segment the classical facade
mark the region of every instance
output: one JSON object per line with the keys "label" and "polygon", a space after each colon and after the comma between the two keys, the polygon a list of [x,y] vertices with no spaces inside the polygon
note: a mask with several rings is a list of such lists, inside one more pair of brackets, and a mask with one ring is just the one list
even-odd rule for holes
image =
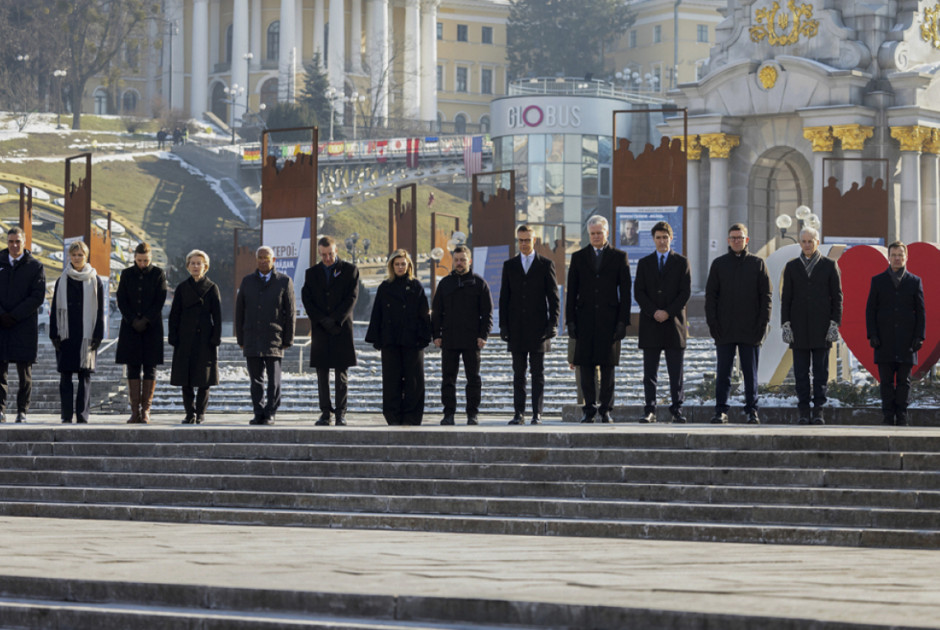
{"label": "classical facade", "polygon": [[124,65],[128,70],[115,87],[91,81],[86,98],[86,112],[151,114],[162,103],[197,119],[208,110],[227,123],[259,111],[260,105],[293,100],[302,92],[305,68],[319,52],[331,86],[335,89],[339,121],[353,113],[380,119],[451,122],[456,126],[487,125],[489,100],[506,89],[506,24],[509,0],[165,0],[163,17],[149,22],[147,31],[127,44]]}
{"label": "classical facade", "polygon": [[[807,204],[821,219],[823,239],[838,239],[871,218],[867,213],[827,216],[826,209],[859,190],[863,200],[883,198],[885,222],[865,236],[886,243],[898,238],[907,242],[940,240],[940,208],[938,204],[938,154],[940,150],[940,6],[935,1],[901,0],[894,2],[861,3],[850,0],[805,1],[729,0],[703,77],[670,93],[689,113],[687,234],[708,234],[707,239],[688,239],[695,285],[701,289],[709,261],[724,252],[728,225],[739,220],[750,227],[752,250],[769,253],[783,241],[774,219]],[[681,136],[681,122],[672,118],[669,135]]]}

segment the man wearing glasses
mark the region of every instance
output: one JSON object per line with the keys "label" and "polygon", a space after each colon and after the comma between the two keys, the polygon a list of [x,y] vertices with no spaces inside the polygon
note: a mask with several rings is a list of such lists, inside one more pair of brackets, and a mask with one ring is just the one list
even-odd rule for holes
{"label": "man wearing glasses", "polygon": [[715,339],[717,357],[715,414],[711,421],[714,425],[727,423],[729,407],[727,403],[731,385],[731,374],[736,351],[739,357],[745,388],[745,411],[748,424],[759,424],[757,385],[759,351],[767,330],[771,314],[771,290],[769,276],[764,260],[747,251],[748,238],[746,226],[737,222],[730,227],[728,237],[729,252],[712,261],[706,285],[706,319],[711,336]]}

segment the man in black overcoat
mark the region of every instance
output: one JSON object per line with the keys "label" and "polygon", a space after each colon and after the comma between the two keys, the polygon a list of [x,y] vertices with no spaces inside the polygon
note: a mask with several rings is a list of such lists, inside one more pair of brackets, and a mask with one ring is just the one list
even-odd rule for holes
{"label": "man in black overcoat", "polygon": [[519,255],[505,261],[503,266],[499,304],[499,326],[501,339],[507,343],[512,356],[513,374],[513,395],[514,417],[508,424],[516,425],[524,424],[526,393],[526,367],[528,363],[532,379],[532,413],[531,424],[540,424],[544,400],[544,356],[551,346],[550,340],[557,335],[560,306],[554,263],[534,251],[533,232],[526,224],[517,229]]}
{"label": "man in black overcoat", "polygon": [[7,373],[10,361],[16,363],[18,378],[17,409],[16,422],[24,422],[29,408],[31,395],[31,368],[37,357],[38,343],[38,312],[45,298],[46,285],[43,265],[26,250],[23,229],[13,226],[7,233],[8,248],[0,253],[0,422],[4,422],[8,389]]}
{"label": "man in black overcoat", "polygon": [[[275,258],[271,247],[263,246],[256,251],[257,270],[243,277],[236,300],[235,330],[237,342],[246,358],[254,416],[249,425],[273,425],[280,402],[281,386],[281,363],[284,351],[292,345],[295,331],[295,298],[293,282],[289,276],[274,269]],[[265,400],[265,376],[267,380],[267,395]]]}
{"label": "man in black overcoat", "polygon": [[671,404],[669,408],[674,423],[685,423],[686,419],[680,410],[684,400],[683,383],[683,366],[687,335],[686,305],[691,295],[691,278],[689,262],[686,258],[671,250],[673,231],[669,223],[661,221],[655,224],[651,230],[656,248],[655,252],[638,260],[634,291],[635,298],[639,308],[638,347],[643,350],[644,371],[643,380],[645,400],[643,423],[656,423],[656,392],[660,357],[664,352],[670,385]]}
{"label": "man in black overcoat", "polygon": [[874,360],[878,366],[884,424],[903,426],[908,424],[907,415],[911,383],[911,370],[918,361],[917,355],[926,337],[925,302],[921,278],[906,271],[907,248],[904,243],[897,241],[888,246],[889,269],[872,278],[866,309],[867,336],[874,351]]}
{"label": "man in black overcoat", "polygon": [[[630,315],[631,301],[631,279],[626,253],[612,247],[608,240],[609,229],[607,219],[595,214],[587,222],[590,244],[572,255],[568,273],[565,317],[570,337],[576,340],[573,364],[581,368],[581,386],[585,402],[581,423],[592,423],[599,410],[601,422],[611,423],[610,413],[614,400],[614,367],[619,364],[621,340],[625,337]],[[599,397],[593,377],[584,378],[593,374],[598,365],[601,373]]]}
{"label": "man in black overcoat", "polygon": [[[348,395],[348,368],[357,364],[353,335],[353,311],[357,300],[359,287],[359,271],[355,265],[338,259],[336,242],[331,236],[323,236],[318,241],[318,251],[321,261],[306,270],[304,287],[301,292],[302,301],[311,325],[310,366],[316,369],[317,374],[319,407],[321,414],[315,425],[330,426],[332,413],[336,426],[345,426]],[[329,372],[334,369],[335,389],[335,404],[331,404],[329,386]]]}
{"label": "man in black overcoat", "polygon": [[716,408],[712,424],[728,423],[728,399],[731,387],[731,374],[736,352],[739,357],[745,388],[745,411],[748,424],[759,424],[757,383],[759,352],[768,328],[771,314],[771,289],[769,275],[763,259],[748,252],[747,247],[749,240],[746,226],[736,223],[731,226],[728,233],[729,252],[712,261],[706,285],[706,321],[716,345],[717,364],[716,369]]}
{"label": "man in black overcoat", "polygon": [[[802,255],[788,262],[784,270],[781,297],[781,314],[783,341],[790,345],[793,358],[793,368],[798,404],[798,424],[824,424],[823,409],[826,404],[829,375],[829,354],[832,343],[837,341],[842,318],[843,298],[840,272],[834,261],[822,255],[818,248],[819,236],[816,228],[804,227],[799,234]],[[810,369],[811,365],[813,377],[812,391],[810,387]],[[809,412],[811,399],[813,404],[812,417]]]}
{"label": "man in black overcoat", "polygon": [[480,369],[481,351],[485,345],[493,322],[492,314],[493,306],[490,290],[484,279],[471,271],[472,255],[468,247],[459,244],[452,253],[453,271],[441,280],[434,294],[431,317],[433,343],[442,350],[442,372],[441,395],[444,414],[441,425],[454,425],[457,401],[456,388],[460,360],[463,360],[466,382],[466,409],[468,425],[477,425],[482,392]]}

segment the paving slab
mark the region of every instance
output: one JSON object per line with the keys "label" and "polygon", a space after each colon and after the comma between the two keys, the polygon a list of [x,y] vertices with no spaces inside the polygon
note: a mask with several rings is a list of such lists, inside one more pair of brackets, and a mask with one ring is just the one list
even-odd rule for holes
{"label": "paving slab", "polygon": [[383,596],[530,602],[576,606],[607,606],[807,620],[875,626],[940,627],[940,551],[572,538],[319,529],[0,517],[0,582],[18,577],[128,582]]}

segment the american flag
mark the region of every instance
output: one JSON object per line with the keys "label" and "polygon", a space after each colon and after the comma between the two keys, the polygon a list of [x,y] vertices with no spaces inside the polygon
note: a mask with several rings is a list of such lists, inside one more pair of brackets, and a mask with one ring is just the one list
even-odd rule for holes
{"label": "american flag", "polygon": [[482,136],[465,137],[464,159],[465,175],[469,178],[475,174],[482,171],[482,158],[483,140]]}

